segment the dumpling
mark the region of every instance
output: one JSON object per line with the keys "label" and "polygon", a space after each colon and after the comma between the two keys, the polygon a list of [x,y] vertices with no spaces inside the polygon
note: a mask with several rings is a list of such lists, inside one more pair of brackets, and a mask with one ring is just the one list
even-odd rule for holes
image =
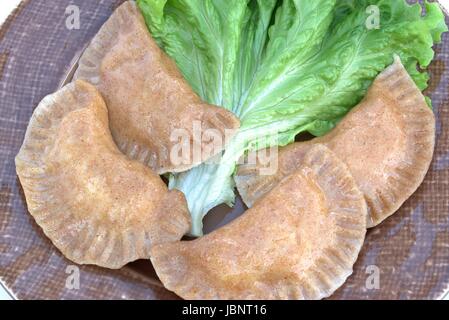
{"label": "dumpling", "polygon": [[292,172],[302,163],[304,155],[315,144],[324,144],[336,153],[348,166],[367,202],[369,215],[368,227],[376,226],[399,209],[402,204],[412,195],[423,181],[432,160],[435,141],[435,118],[424,97],[407,72],[397,56],[395,62],[377,77],[364,100],[347,115],[336,128],[327,135],[304,143],[295,143],[279,150],[278,171],[275,175],[265,176],[259,174],[260,164],[247,164],[240,167],[235,178],[238,189],[245,203],[250,206],[273,187],[285,176]]}
{"label": "dumpling", "polygon": [[142,15],[134,2],[128,1],[119,7],[101,29],[82,56],[74,78],[85,80],[95,85],[104,98],[108,107],[111,132],[120,150],[132,158],[149,166],[159,174],[185,171],[215,156],[223,150],[226,140],[231,138],[240,125],[238,119],[230,112],[222,108],[204,103],[193,91],[181,74],[176,65],[158,46],[149,33]]}
{"label": "dumpling", "polygon": [[365,238],[367,213],[366,203],[347,168],[331,151],[322,145],[317,145],[307,154],[301,167],[283,180],[270,192],[240,217],[224,227],[196,240],[170,243],[157,245],[151,250],[151,260],[158,275],[166,288],[186,299],[321,299],[330,295],[343,284],[351,272]]}
{"label": "dumpling", "polygon": [[142,258],[149,258],[149,250],[152,245],[164,242],[179,240],[190,228],[189,214],[184,196],[180,191],[168,191],[166,186],[159,176],[141,163],[130,160],[118,150],[113,141],[109,130],[107,108],[99,92],[91,85],[81,80],[68,85],[56,93],[45,98],[36,109],[30,121],[22,147],[16,158],[16,170],[24,190],[29,210],[37,223],[60,251],[69,259],[79,264],[93,264],[113,269],[121,267],[127,263]]}

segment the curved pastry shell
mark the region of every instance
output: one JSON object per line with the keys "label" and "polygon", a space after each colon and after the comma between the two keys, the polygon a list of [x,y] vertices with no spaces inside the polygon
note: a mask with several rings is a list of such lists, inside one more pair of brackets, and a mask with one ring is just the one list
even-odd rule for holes
{"label": "curved pastry shell", "polygon": [[[240,125],[239,121],[229,110],[204,103],[192,89],[183,77],[175,64],[158,46],[149,33],[142,15],[133,1],[127,1],[118,8],[100,30],[81,57],[74,79],[82,79],[94,84],[104,97],[109,110],[110,125],[113,137],[120,150],[131,158],[147,165],[159,174],[171,172],[183,172],[212,158],[222,151],[226,143],[236,132]],[[210,139],[211,135],[217,139]]]}
{"label": "curved pastry shell", "polygon": [[241,165],[235,177],[237,187],[245,203],[250,206],[270,190],[284,177],[301,165],[305,154],[315,143],[324,144],[332,150],[347,164],[368,204],[368,227],[374,227],[393,214],[417,189],[424,179],[432,160],[435,142],[435,118],[424,97],[404,68],[397,56],[395,62],[377,77],[364,100],[348,114],[336,128],[327,135],[307,142],[298,143],[282,148],[279,152],[278,172],[274,175],[268,176],[260,175],[261,163]]}
{"label": "curved pastry shell", "polygon": [[367,209],[363,198],[346,166],[328,149],[321,145],[316,145],[307,155],[302,166],[283,180],[271,191],[240,217],[226,226],[194,241],[169,243],[155,246],[151,253],[151,259],[156,271],[165,287],[186,299],[320,299],[329,296],[342,285],[350,274],[365,238]]}
{"label": "curved pastry shell", "polygon": [[16,169],[25,193],[29,211],[43,231],[66,257],[79,264],[94,264],[112,269],[119,268],[131,261],[142,258],[149,258],[149,250],[152,245],[163,242],[179,240],[190,228],[190,221],[185,199],[180,191],[169,191],[161,179],[146,166],[130,160],[117,149],[109,132],[107,110],[103,100],[94,86],[82,81],[77,81],[66,86],[56,93],[46,97],[35,110],[28,127],[23,145],[16,159]]}

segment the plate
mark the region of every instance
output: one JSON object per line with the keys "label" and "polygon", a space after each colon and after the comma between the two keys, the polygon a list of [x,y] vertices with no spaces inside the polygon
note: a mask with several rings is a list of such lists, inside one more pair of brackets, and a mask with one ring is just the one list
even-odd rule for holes
{"label": "plate", "polygon": [[[0,31],[0,279],[13,295],[20,299],[175,299],[179,298],[162,287],[149,261],[138,261],[118,270],[113,271],[91,266],[77,266],[65,259],[44,235],[27,211],[23,192],[15,172],[14,158],[20,148],[27,125],[33,110],[44,96],[57,90],[70,76],[82,51],[122,0],[68,0],[28,1],[23,2],[8,19]],[[354,274],[330,299],[441,299],[449,289],[449,46],[449,34],[445,33],[442,45],[436,46],[436,58],[430,68],[431,84],[426,93],[432,98],[437,119],[437,143],[435,155],[431,168],[422,186],[402,207],[397,213],[378,227],[369,231],[364,247],[354,268]],[[206,232],[228,223],[246,209],[238,198],[234,209],[223,206],[215,209],[205,220]],[[69,5],[76,5],[81,11],[80,30],[69,30],[66,25],[66,10]]]}

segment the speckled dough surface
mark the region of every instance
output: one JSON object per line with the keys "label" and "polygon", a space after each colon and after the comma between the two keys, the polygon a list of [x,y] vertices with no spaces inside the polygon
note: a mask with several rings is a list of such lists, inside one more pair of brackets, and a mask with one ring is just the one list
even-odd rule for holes
{"label": "speckled dough surface", "polygon": [[120,152],[113,140],[109,128],[107,107],[101,95],[95,87],[84,81],[78,80],[67,85],[53,94],[44,98],[35,110],[28,126],[24,142],[15,160],[17,173],[26,197],[28,210],[45,233],[66,257],[78,264],[92,264],[113,269],[117,269],[132,261],[149,258],[151,245],[180,240],[190,228],[190,218],[184,194],[177,190],[169,190],[160,177],[148,167],[136,161],[130,159]]}
{"label": "speckled dough surface", "polygon": [[362,247],[366,232],[367,208],[364,198],[346,165],[328,148],[323,145],[316,145],[307,152],[302,165],[241,216],[224,227],[194,241],[180,241],[157,245],[151,249],[151,259],[156,271],[166,288],[173,291],[186,299],[199,299],[203,300],[216,299],[254,299],[261,300],[274,299],[315,300],[328,297],[346,281]]}
{"label": "speckled dough surface", "polygon": [[[142,15],[134,2],[128,0],[118,8],[97,34],[81,57],[74,78],[89,81],[97,87],[103,96],[108,106],[111,131],[118,146],[128,156],[149,166],[159,174],[185,171],[205,161],[221,152],[224,146],[204,138],[207,130],[213,130],[223,141],[235,134],[240,122],[229,110],[204,103],[193,91],[181,74],[176,65],[158,46],[149,33]],[[177,131],[189,145],[191,150],[201,150],[201,158],[191,152],[178,155],[179,159],[172,156],[173,149],[181,143],[177,136],[173,136]]]}
{"label": "speckled dough surface", "polygon": [[365,198],[368,205],[368,227],[375,227],[396,212],[399,207],[415,192],[422,182],[428,170],[433,157],[435,142],[435,118],[424,97],[409,75],[397,56],[394,63],[386,69],[376,78],[362,102],[351,110],[347,116],[327,135],[304,142],[297,142],[280,149],[277,160],[279,169],[274,175],[264,175],[260,173],[264,166],[260,163],[241,165],[235,177],[237,188],[245,203],[250,206],[278,183],[277,182],[300,166],[306,153],[316,144],[323,144],[330,148],[349,168]]}

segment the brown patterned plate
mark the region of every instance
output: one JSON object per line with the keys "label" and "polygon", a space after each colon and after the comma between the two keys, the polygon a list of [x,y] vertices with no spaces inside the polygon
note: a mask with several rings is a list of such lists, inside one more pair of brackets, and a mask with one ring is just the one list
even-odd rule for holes
{"label": "brown patterned plate", "polygon": [[[45,236],[27,212],[24,196],[15,172],[14,159],[21,145],[28,121],[34,108],[44,96],[55,91],[69,77],[79,54],[122,0],[57,0],[37,1],[25,0],[0,29],[0,279],[15,297],[22,299],[177,299],[175,295],[165,290],[156,277],[149,261],[138,261],[116,272],[91,266],[75,266],[61,255]],[[431,96],[438,119],[437,147],[433,164],[425,181],[416,194],[404,204],[400,211],[380,226],[369,231],[364,248],[355,267],[355,271],[348,281],[332,298],[337,299],[433,299],[442,298],[449,289],[449,68],[449,34],[445,34],[443,44],[436,47],[437,55],[430,69],[432,78],[427,94]],[[233,210],[222,206],[206,218],[206,232],[226,223],[245,209],[240,200]],[[66,26],[66,7],[74,3],[81,9],[81,29],[69,30]]]}

